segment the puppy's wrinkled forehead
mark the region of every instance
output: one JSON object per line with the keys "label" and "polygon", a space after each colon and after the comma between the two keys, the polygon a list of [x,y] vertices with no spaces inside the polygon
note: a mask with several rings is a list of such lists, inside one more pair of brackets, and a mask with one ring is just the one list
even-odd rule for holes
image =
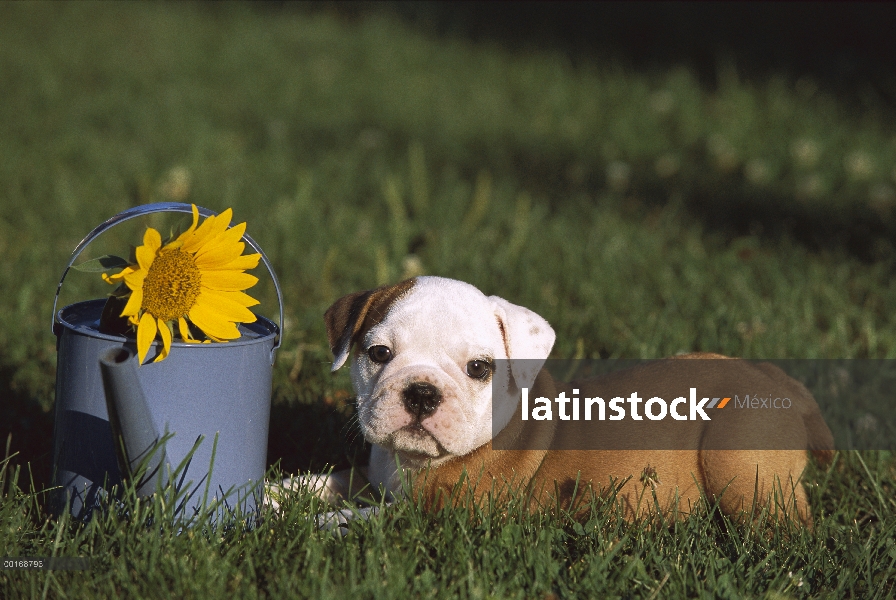
{"label": "puppy's wrinkled forehead", "polygon": [[368,331],[364,337],[371,343],[400,344],[407,347],[442,346],[449,344],[465,343],[477,347],[489,347],[502,343],[500,325],[495,313],[494,302],[473,286],[462,282],[434,277],[418,277],[412,290],[393,301],[383,318]]}
{"label": "puppy's wrinkled forehead", "polygon": [[[451,338],[455,348],[468,337],[487,347],[502,340],[503,331],[495,310],[494,299],[488,297],[472,285],[460,281],[436,277],[417,277],[397,284],[351,294],[336,301],[325,313],[328,338],[334,356],[333,371],[342,366],[347,359],[352,346],[363,342],[373,331],[376,335],[409,336],[431,339],[433,343]],[[391,345],[393,340],[384,338],[372,343]],[[404,338],[403,343],[412,339]]]}

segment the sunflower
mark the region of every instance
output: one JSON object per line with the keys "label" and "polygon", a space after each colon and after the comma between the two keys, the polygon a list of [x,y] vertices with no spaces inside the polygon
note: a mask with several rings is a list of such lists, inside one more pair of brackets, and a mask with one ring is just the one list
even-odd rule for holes
{"label": "sunflower", "polygon": [[255,322],[257,316],[248,309],[259,302],[242,291],[257,284],[258,278],[244,272],[257,266],[261,254],[242,255],[245,245],[241,240],[246,228],[245,222],[229,228],[233,210],[228,209],[217,216],[208,216],[200,226],[198,208],[192,205],[193,224],[174,240],[164,244],[158,231],[147,227],[142,244],[135,250],[136,264],[130,264],[114,275],[103,274],[103,279],[112,285],[123,281],[131,293],[121,314],[136,330],[138,355],[141,365],[158,333],[164,345],[154,362],[164,360],[170,352],[174,324],[177,323],[180,336],[185,342],[199,342],[192,335],[187,320],[204,333],[208,340],[219,342],[240,338],[237,323]]}

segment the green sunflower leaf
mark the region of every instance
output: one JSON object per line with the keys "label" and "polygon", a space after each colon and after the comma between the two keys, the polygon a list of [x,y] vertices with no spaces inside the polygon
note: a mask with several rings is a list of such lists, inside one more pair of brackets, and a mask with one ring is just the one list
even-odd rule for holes
{"label": "green sunflower leaf", "polygon": [[73,266],[72,268],[81,272],[96,273],[105,272],[126,267],[130,264],[126,259],[112,255],[105,255]]}

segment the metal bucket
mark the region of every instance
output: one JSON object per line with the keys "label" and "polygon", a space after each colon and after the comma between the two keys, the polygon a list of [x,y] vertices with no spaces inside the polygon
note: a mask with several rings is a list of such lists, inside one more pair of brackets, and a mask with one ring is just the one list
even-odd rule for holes
{"label": "metal bucket", "polygon": [[[170,354],[164,361],[137,366],[136,339],[99,332],[99,321],[105,300],[93,300],[69,305],[54,314],[53,332],[57,337],[58,358],[56,388],[53,485],[58,487],[54,503],[57,514],[67,510],[78,519],[89,516],[112,486],[121,483],[146,450],[153,452],[157,468],[140,486],[141,495],[152,493],[172,472],[179,491],[178,516],[188,517],[210,510],[218,517],[224,511],[250,515],[261,507],[266,460],[274,354],[280,343],[281,332],[277,325],[259,315],[257,322],[240,325],[241,338],[226,343],[194,344],[172,341]],[[56,302],[66,274],[85,247],[105,230],[125,220],[156,212],[192,212],[189,204],[161,203],[140,206],[123,212],[94,229],[75,249],[57,287]],[[278,298],[281,324],[283,320],[282,292],[269,260],[255,242],[246,235],[241,239],[259,253],[273,280]],[[160,448],[148,449],[146,443],[163,442]],[[199,212],[204,218],[215,213],[200,207]],[[151,356],[161,343],[155,340]]]}

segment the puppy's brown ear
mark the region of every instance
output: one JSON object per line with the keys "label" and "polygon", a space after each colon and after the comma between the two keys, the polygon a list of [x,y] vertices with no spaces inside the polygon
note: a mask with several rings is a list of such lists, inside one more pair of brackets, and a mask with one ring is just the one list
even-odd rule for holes
{"label": "puppy's brown ear", "polygon": [[335,371],[343,365],[347,358],[356,332],[365,318],[370,298],[375,290],[367,290],[347,295],[339,299],[328,308],[324,315],[327,328],[327,335],[330,348],[334,356],[332,370]]}
{"label": "puppy's brown ear", "polygon": [[392,303],[405,294],[413,287],[415,280],[409,279],[400,283],[375,289],[358,292],[342,297],[329,307],[324,316],[327,328],[328,341],[334,357],[331,371],[336,371],[346,362],[354,342],[371,328],[384,319]]}

